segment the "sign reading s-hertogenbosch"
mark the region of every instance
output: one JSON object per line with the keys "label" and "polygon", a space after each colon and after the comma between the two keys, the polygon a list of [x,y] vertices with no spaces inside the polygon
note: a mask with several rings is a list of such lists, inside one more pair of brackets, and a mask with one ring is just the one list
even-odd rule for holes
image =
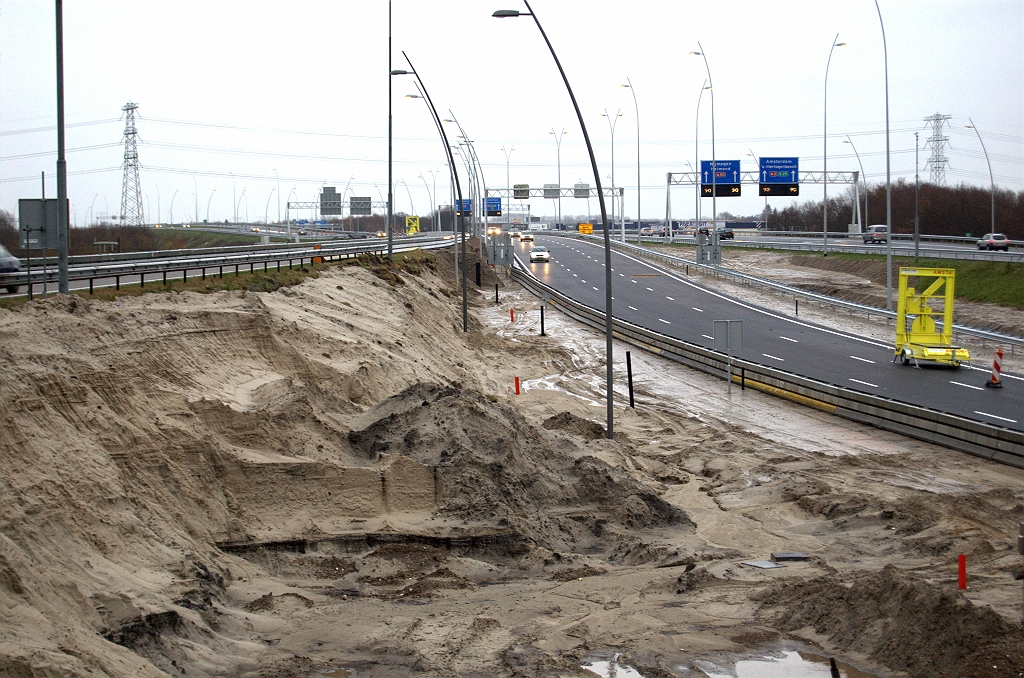
{"label": "sign reading s-hertogenbosch", "polygon": [[798,157],[761,157],[759,163],[760,183],[770,183],[793,184],[799,183],[798,178]]}
{"label": "sign reading s-hertogenbosch", "polygon": [[759,194],[763,196],[785,195],[790,196],[799,196],[799,190],[798,157],[762,157],[759,161]]}

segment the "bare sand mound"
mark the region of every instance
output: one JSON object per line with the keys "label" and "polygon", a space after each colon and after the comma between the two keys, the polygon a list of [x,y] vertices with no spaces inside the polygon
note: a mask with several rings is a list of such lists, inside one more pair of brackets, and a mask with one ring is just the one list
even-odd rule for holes
{"label": "bare sand mound", "polygon": [[988,608],[978,607],[947,587],[942,589],[889,565],[878,572],[866,572],[850,577],[829,576],[802,582],[785,581],[754,597],[762,600],[760,614],[769,616],[776,627],[786,632],[811,626],[837,646],[864,653],[881,663],[917,676],[949,675],[993,678],[1019,675],[1024,669],[1024,631],[1012,625]]}
{"label": "bare sand mound", "polygon": [[606,549],[616,535],[638,527],[693,526],[683,511],[669,504],[619,468],[615,468],[582,448],[555,444],[511,406],[494,402],[478,393],[456,389],[416,385],[389,399],[360,418],[364,419],[379,410],[385,416],[348,436],[353,445],[375,461],[382,454],[400,454],[435,469],[438,512],[467,522],[506,525],[535,543],[554,550],[592,549],[599,539]]}

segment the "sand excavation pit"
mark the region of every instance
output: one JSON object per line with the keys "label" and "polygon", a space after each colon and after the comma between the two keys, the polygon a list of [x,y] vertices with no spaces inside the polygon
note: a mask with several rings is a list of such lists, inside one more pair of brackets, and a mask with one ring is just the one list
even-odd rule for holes
{"label": "sand excavation pit", "polygon": [[[1024,506],[1021,472],[745,391],[726,396],[722,382],[633,350],[637,409],[624,408],[624,347],[616,345],[616,437],[604,437],[603,338],[555,313],[547,314],[547,337],[538,336],[538,302],[491,272],[471,302],[470,333],[464,334],[451,260],[441,255],[392,266],[379,260],[339,267],[277,292],[160,293],[105,302],[59,297],[0,312],[0,507],[0,675],[120,676],[594,676],[582,667],[616,663],[649,678],[727,673],[748,658],[804,651],[877,676],[1014,676],[1024,672],[1020,567],[1014,539]],[[783,550],[809,555],[771,570],[743,565]],[[956,558],[968,556],[970,589],[956,589]]]}

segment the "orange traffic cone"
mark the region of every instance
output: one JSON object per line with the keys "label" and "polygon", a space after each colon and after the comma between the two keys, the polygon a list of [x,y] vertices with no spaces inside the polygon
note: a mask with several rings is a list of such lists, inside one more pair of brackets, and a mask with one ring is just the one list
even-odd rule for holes
{"label": "orange traffic cone", "polygon": [[990,379],[986,382],[985,386],[991,388],[1002,388],[1001,378],[1000,380],[1001,365],[1003,354],[1001,347],[997,347],[993,363]]}

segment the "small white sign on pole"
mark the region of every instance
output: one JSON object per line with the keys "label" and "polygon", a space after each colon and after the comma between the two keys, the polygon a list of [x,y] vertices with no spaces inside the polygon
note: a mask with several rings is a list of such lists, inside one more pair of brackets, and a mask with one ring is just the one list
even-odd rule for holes
{"label": "small white sign on pole", "polygon": [[733,352],[742,350],[742,320],[714,320],[713,325],[713,349],[717,352],[726,353],[728,357],[728,392],[731,396],[732,370],[732,360]]}

